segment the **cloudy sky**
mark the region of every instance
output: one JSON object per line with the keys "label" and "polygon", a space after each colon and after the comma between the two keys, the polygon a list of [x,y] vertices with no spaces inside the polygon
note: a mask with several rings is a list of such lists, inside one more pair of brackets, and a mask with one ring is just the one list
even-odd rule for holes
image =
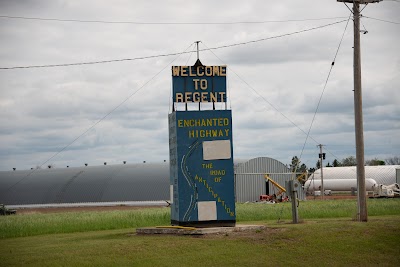
{"label": "cloudy sky", "polygon": [[[168,159],[168,115],[171,111],[171,65],[192,65],[196,59],[195,53],[99,64],[41,68],[3,69],[10,67],[60,64],[127,59],[194,51],[194,41],[200,41],[200,58],[204,65],[228,65],[228,106],[233,112],[234,157],[242,159],[264,156],[274,158],[288,165],[294,155],[301,156],[301,161],[309,167],[315,167],[319,150],[316,144],[323,144],[328,161],[339,160],[355,154],[353,79],[353,26],[350,20],[326,86],[326,81],[350,12],[345,5],[334,0],[226,1],[78,1],[59,0],[45,1],[12,1],[0,0],[0,90],[0,170],[22,169],[51,164],[58,168],[69,166],[112,164],[143,162],[161,162]],[[365,159],[383,159],[400,155],[400,1],[384,1],[369,5],[363,10],[362,29],[369,32],[361,35]],[[206,49],[247,42],[251,43],[212,50]],[[54,19],[58,20],[15,19],[11,17]],[[313,119],[321,94],[322,98],[318,111]],[[313,121],[310,136],[306,141],[306,135]],[[103,22],[132,22],[128,23],[107,23]],[[264,22],[260,23],[239,23],[235,22]]]}

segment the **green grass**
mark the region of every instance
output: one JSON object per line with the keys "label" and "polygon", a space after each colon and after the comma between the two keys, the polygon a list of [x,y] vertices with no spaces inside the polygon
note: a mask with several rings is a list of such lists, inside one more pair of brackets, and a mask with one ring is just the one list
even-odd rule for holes
{"label": "green grass", "polygon": [[[165,225],[170,225],[170,208],[152,208],[148,209],[117,211],[87,212],[75,212],[40,214],[22,214],[14,216],[0,216],[0,238],[21,237],[48,234],[81,232],[133,228],[148,226]],[[357,205],[355,200],[327,200],[323,201],[310,201],[300,202],[299,209],[299,215],[301,220],[324,218],[355,218]],[[250,222],[283,221],[291,220],[291,203],[281,203],[273,205],[265,204],[247,203],[249,204],[237,204],[237,219],[238,223]],[[400,215],[400,199],[368,199],[368,212],[370,216],[395,215]]]}
{"label": "green grass", "polygon": [[268,227],[266,230],[224,235],[212,235],[203,237],[185,236],[144,236],[132,235],[133,229],[125,229],[63,234],[40,235],[34,236],[2,239],[0,243],[0,266],[172,266],[176,267],[183,266],[302,266],[398,266],[400,231],[400,216],[387,216],[371,217],[367,223],[354,222],[348,218],[334,219],[311,219],[302,224],[278,223],[274,220],[266,222]]}
{"label": "green grass", "polygon": [[[344,217],[351,218],[356,218],[357,210],[357,201],[352,199],[347,199],[345,200],[313,200],[300,202],[298,209],[300,219],[333,218],[340,218]],[[252,221],[281,220],[291,220],[292,212],[291,202],[272,204],[252,203],[237,204],[237,219],[239,222]],[[400,215],[400,198],[395,199],[367,199],[367,206],[369,216],[392,215]]]}
{"label": "green grass", "polygon": [[42,214],[23,214],[14,216],[0,216],[0,238],[29,236],[46,234],[65,233],[105,230],[133,228],[145,226],[153,226],[170,224],[170,213],[169,208],[148,208],[150,209],[131,210],[125,211],[77,212],[52,213]]}

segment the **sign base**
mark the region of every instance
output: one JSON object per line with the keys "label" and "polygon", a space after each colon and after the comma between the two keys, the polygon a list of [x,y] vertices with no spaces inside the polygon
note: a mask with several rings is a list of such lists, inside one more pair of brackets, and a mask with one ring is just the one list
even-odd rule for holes
{"label": "sign base", "polygon": [[235,227],[236,225],[236,221],[234,220],[224,220],[204,221],[188,221],[182,222],[174,220],[171,220],[171,225],[181,226],[196,227],[200,228],[217,227]]}

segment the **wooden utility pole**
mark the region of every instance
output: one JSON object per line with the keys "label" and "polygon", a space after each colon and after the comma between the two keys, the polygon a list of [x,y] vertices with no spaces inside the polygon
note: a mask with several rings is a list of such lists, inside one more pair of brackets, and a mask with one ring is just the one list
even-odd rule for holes
{"label": "wooden utility pole", "polygon": [[338,2],[353,3],[354,38],[354,102],[355,124],[356,157],[357,163],[357,189],[358,207],[357,220],[361,222],[365,222],[368,220],[367,209],[366,196],[365,177],[364,154],[363,120],[362,107],[362,96],[361,73],[361,64],[360,41],[360,4],[364,4],[366,5],[370,3],[380,2],[382,0],[337,0]]}
{"label": "wooden utility pole", "polygon": [[355,124],[356,153],[357,167],[357,186],[358,206],[358,210],[357,217],[358,221],[368,221],[366,198],[365,177],[364,154],[364,147],[363,124],[362,101],[361,67],[360,34],[360,11],[359,13],[360,4],[354,1],[353,5],[354,27],[354,102]]}

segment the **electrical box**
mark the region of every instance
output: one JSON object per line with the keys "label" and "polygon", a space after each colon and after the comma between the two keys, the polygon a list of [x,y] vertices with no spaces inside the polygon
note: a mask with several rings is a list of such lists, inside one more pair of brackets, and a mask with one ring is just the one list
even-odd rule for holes
{"label": "electrical box", "polygon": [[290,194],[289,192],[293,192],[294,191],[299,192],[299,191],[301,187],[301,183],[299,181],[295,180],[290,180],[285,182],[285,188],[287,192],[287,195],[291,195]]}

